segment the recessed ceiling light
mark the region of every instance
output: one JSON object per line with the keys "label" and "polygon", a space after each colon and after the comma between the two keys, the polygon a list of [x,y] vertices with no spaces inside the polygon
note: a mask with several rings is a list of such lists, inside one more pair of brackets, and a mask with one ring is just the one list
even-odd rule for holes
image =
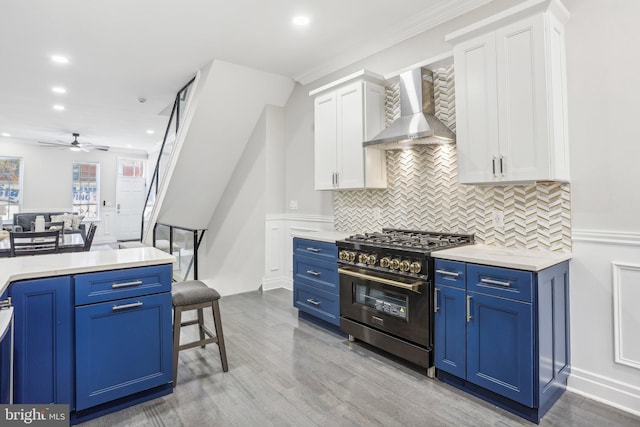
{"label": "recessed ceiling light", "polygon": [[155,131],[151,129],[147,129],[149,130],[146,130],[146,133],[150,135],[152,135],[156,132]]}
{"label": "recessed ceiling light", "polygon": [[51,56],[51,58],[52,61],[60,64],[65,64],[69,63],[69,59],[67,57],[59,55],[55,55]]}
{"label": "recessed ceiling light", "polygon": [[296,16],[292,19],[292,23],[297,26],[305,26],[309,24],[310,22],[310,18],[306,16],[300,15],[298,16]]}
{"label": "recessed ceiling light", "polygon": [[6,132],[3,132],[1,135],[4,137],[9,137],[12,135]]}
{"label": "recessed ceiling light", "polygon": [[61,111],[65,110],[65,107],[62,105],[54,105],[53,108],[54,110]]}
{"label": "recessed ceiling light", "polygon": [[51,88],[54,93],[62,94],[64,94],[66,93],[66,89],[64,87],[56,86]]}

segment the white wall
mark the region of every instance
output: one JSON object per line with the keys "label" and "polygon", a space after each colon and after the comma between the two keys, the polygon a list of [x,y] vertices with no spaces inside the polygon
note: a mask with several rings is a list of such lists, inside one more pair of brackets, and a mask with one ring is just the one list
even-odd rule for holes
{"label": "white wall", "polygon": [[94,242],[112,242],[116,240],[116,214],[115,210],[116,192],[117,161],[119,157],[132,158],[146,158],[147,154],[96,151],[88,152],[73,152],[69,150],[54,148],[44,148],[35,142],[3,137],[0,141],[0,156],[9,156],[22,157],[24,162],[23,201],[23,211],[70,211],[72,206],[72,162],[77,161],[95,162],[100,163],[100,200],[107,202],[110,207],[100,206],[100,219]]}
{"label": "white wall", "polygon": [[[623,317],[622,331],[627,331],[627,335],[614,328],[614,261],[640,266],[640,200],[638,196],[640,145],[637,141],[637,126],[640,109],[637,101],[640,85],[637,73],[640,68],[640,53],[634,47],[640,34],[637,19],[640,14],[640,2],[624,0],[569,0],[564,3],[572,14],[566,26],[566,41],[572,196],[573,260],[571,264],[571,320],[573,373],[568,383],[572,389],[640,414],[640,362],[633,367],[616,361],[614,347],[621,340],[628,345],[635,345],[637,350],[631,349],[632,359],[640,359],[640,320],[636,317]],[[640,287],[640,276],[627,276],[622,286],[629,290]],[[638,313],[637,304],[622,306]]]}

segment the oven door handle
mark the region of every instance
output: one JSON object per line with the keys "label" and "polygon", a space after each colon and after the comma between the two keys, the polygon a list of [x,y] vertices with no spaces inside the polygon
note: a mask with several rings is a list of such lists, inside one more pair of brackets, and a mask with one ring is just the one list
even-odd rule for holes
{"label": "oven door handle", "polygon": [[424,284],[420,282],[415,282],[409,284],[393,280],[379,277],[356,272],[342,268],[338,268],[339,273],[351,276],[384,284],[400,288],[405,289],[418,293],[420,293],[420,287]]}

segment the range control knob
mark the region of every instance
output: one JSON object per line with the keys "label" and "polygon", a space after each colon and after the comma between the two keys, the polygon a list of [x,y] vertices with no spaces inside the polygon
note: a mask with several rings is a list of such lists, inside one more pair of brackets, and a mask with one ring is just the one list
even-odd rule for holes
{"label": "range control knob", "polygon": [[401,271],[405,272],[409,271],[410,267],[410,262],[406,260],[402,260],[400,263],[399,268]]}
{"label": "range control knob", "polygon": [[390,266],[391,270],[398,270],[400,265],[400,259],[395,258],[391,260],[391,262]]}
{"label": "range control knob", "polygon": [[383,257],[380,261],[380,266],[384,268],[388,268],[389,267],[391,263],[391,259],[388,257]]}
{"label": "range control knob", "polygon": [[369,256],[370,255],[366,254],[362,253],[363,254],[359,254],[358,259],[359,263],[361,263],[365,264],[368,262]]}
{"label": "range control knob", "polygon": [[411,273],[415,273],[416,274],[420,272],[421,271],[421,267],[420,263],[416,262],[412,262],[410,265],[409,270]]}
{"label": "range control knob", "polygon": [[351,251],[348,251],[347,254],[347,261],[352,262],[354,262],[356,258],[356,253]]}
{"label": "range control knob", "polygon": [[340,250],[342,251],[339,251],[339,259],[342,260],[346,260],[348,257],[348,252],[344,250]]}
{"label": "range control knob", "polygon": [[375,265],[377,260],[377,255],[373,254],[372,254],[368,256],[367,263],[369,265]]}

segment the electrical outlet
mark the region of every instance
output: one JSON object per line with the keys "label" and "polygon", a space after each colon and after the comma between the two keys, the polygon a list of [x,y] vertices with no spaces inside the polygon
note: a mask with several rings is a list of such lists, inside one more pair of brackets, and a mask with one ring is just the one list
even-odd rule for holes
{"label": "electrical outlet", "polygon": [[374,220],[380,220],[381,218],[381,210],[379,207],[376,207],[372,208],[372,215]]}
{"label": "electrical outlet", "polygon": [[298,210],[298,201],[296,200],[290,200],[289,205],[289,209],[292,210]]}
{"label": "electrical outlet", "polygon": [[503,231],[504,231],[504,213],[500,211],[494,211],[493,214],[493,226],[496,230]]}

